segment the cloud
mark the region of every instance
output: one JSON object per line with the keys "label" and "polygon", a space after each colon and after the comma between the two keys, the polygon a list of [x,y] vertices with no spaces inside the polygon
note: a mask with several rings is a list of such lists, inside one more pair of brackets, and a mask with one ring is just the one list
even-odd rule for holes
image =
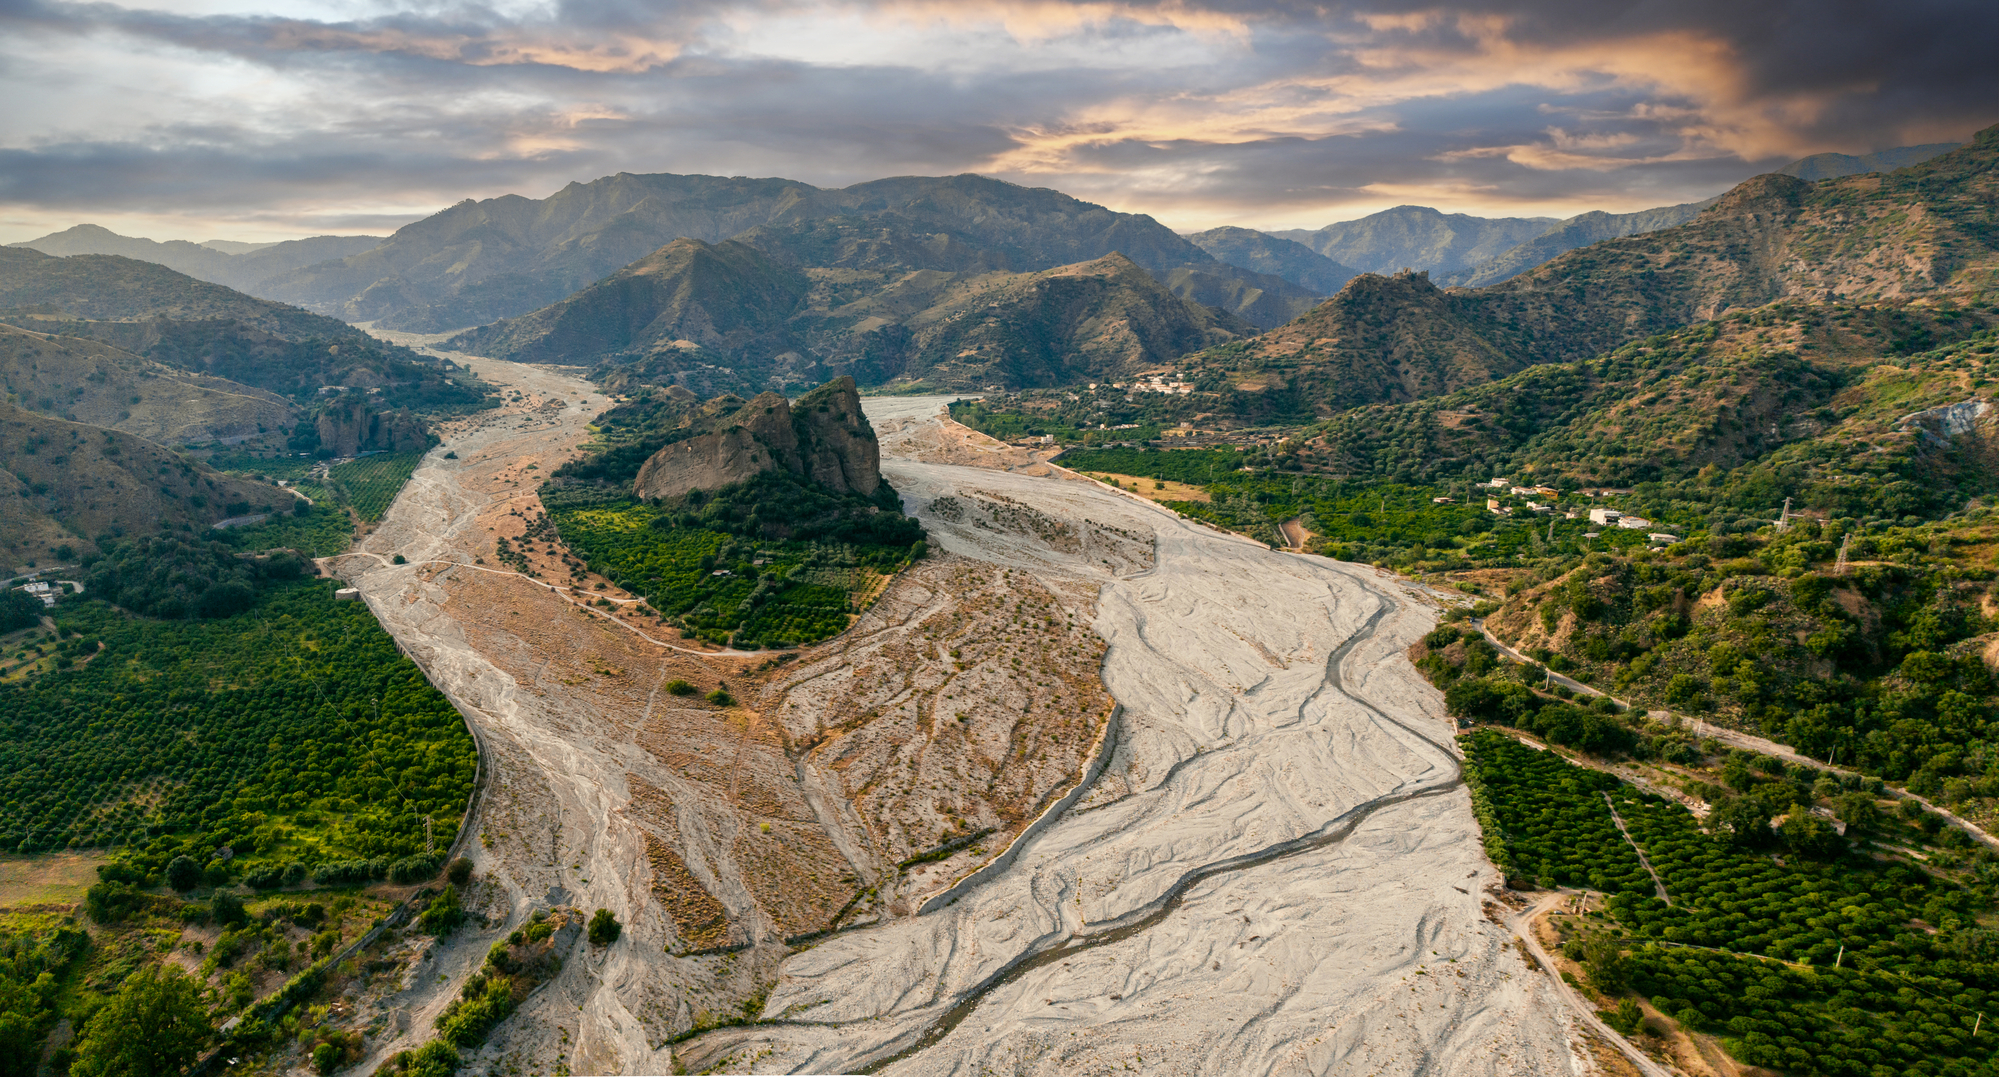
{"label": "cloud", "polygon": [[1999,8],[1932,1],[1881,3],[1376,2],[1358,6],[1266,0],[753,0],[741,3],[560,0],[512,5],[444,0],[153,0],[181,7],[0,0],[0,93],[17,106],[0,115],[0,239],[16,240],[99,215],[149,214],[161,238],[323,227],[326,221],[413,218],[466,196],[533,195],[618,170],[780,175],[832,186],[893,174],[979,171],[1157,215],[1171,225],[1316,225],[1407,201],[1494,215],[1633,208],[1698,199],[1797,155],[1962,139],[1995,119],[1999,72],[1984,52],[1999,35]]}

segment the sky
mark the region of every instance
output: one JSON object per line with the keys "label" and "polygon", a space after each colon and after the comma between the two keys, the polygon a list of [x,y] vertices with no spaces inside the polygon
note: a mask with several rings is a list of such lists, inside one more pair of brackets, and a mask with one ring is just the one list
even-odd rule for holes
{"label": "sky", "polygon": [[1519,0],[1495,3],[1309,3],[1280,0],[744,0],[496,0],[487,4],[443,0],[0,0],[0,243],[26,240],[85,221],[156,239],[269,241],[318,234],[382,234],[466,198],[548,195],[566,184],[624,171],[780,176],[832,187],[891,175],[977,173],[1064,192],[1189,231],[1220,225],[1311,228],[1407,203],[1486,216],[1567,216],[1588,210],[1626,211],[1702,199],[1805,154],[1965,140],[1999,115],[1999,3],[1925,0]]}

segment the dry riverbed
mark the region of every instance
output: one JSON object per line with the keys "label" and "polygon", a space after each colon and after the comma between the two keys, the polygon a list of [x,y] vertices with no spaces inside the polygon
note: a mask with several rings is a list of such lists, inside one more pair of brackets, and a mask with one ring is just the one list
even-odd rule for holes
{"label": "dry riverbed", "polygon": [[[613,616],[500,565],[493,540],[537,512],[534,486],[572,453],[608,400],[570,373],[479,359],[472,366],[522,399],[451,429],[359,552],[338,562],[391,632],[473,719],[488,767],[472,848],[492,929],[464,933],[397,1002],[413,1016],[406,1033],[372,1046],[360,1072],[427,1037],[431,1020],[496,938],[543,904],[610,908],[628,927],[609,949],[578,948],[562,973],[468,1061],[468,1072],[783,1072],[1586,1073],[1591,1068],[1545,979],[1521,961],[1482,891],[1499,881],[1485,861],[1440,702],[1401,654],[1435,619],[1427,601],[1373,570],[1263,550],[938,421],[939,399],[873,398],[887,476],[929,530],[935,556],[899,578],[847,636],[788,655],[703,653],[640,618]],[[671,678],[728,688],[741,703],[717,708],[662,692]],[[758,1023],[688,1033],[748,1013]]]}

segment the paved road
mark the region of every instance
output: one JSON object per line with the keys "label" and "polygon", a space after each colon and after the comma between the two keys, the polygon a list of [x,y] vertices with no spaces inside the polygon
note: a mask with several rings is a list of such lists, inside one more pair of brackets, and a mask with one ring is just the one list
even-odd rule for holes
{"label": "paved road", "polygon": [[[1859,772],[1805,756],[1786,746],[1762,737],[1702,722],[1702,735],[1733,747],[1775,757],[1790,763],[1805,765],[1843,775],[1862,776]],[[1632,709],[1632,703],[1548,669],[1545,665],[1517,652],[1491,633],[1482,620],[1473,620],[1473,624],[1496,649],[1513,660],[1543,670],[1554,683],[1561,684],[1580,694],[1609,699],[1621,708]],[[1999,850],[1999,840],[1976,824],[1959,816],[1919,795],[1894,787],[1883,787],[1889,797],[1915,801],[1989,846]],[[1646,711],[1651,717],[1668,718],[1674,713],[1667,710]]]}

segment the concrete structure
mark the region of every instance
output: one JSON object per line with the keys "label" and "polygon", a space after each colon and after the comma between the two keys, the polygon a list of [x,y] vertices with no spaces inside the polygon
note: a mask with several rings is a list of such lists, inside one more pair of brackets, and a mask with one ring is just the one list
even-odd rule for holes
{"label": "concrete structure", "polygon": [[1618,523],[1623,514],[1616,510],[1599,508],[1590,510],[1589,517],[1591,524],[1599,526],[1605,526]]}
{"label": "concrete structure", "polygon": [[355,588],[350,587],[337,589],[334,593],[334,597],[336,601],[357,601],[359,598],[359,591]]}
{"label": "concrete structure", "polygon": [[1645,530],[1652,526],[1650,521],[1640,517],[1626,515],[1622,515],[1615,521],[1617,526],[1624,529]]}

